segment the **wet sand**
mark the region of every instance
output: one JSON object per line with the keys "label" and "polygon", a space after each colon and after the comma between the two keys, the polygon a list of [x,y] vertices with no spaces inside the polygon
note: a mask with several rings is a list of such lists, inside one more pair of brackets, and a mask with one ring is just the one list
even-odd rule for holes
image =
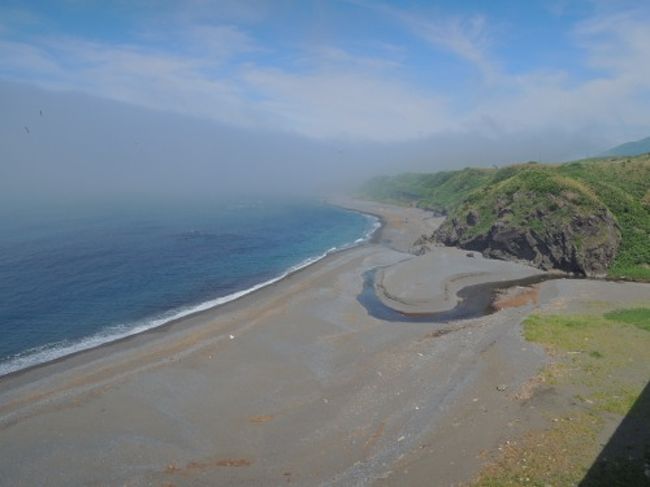
{"label": "wet sand", "polygon": [[380,270],[377,277],[377,294],[387,306],[405,313],[433,313],[451,309],[459,302],[457,293],[463,288],[486,282],[507,281],[526,278],[546,273],[524,264],[483,258],[479,253],[469,252],[454,248],[437,247],[433,251],[414,259],[409,259]]}
{"label": "wet sand", "polygon": [[[378,242],[335,254],[269,287],[221,307],[179,320],[159,329],[0,379],[0,485],[423,485],[453,485],[470,480],[484,463],[484,454],[506,438],[544,420],[516,394],[547,360],[542,349],[522,340],[519,324],[535,305],[508,307],[493,315],[445,324],[385,322],[371,317],[357,300],[367,270],[422,259],[407,253],[414,240],[440,223],[423,211],[348,201],[346,206],[382,216],[386,225]],[[571,283],[550,281],[540,286],[539,305],[559,306],[559,298],[571,302]],[[439,295],[444,284],[460,274],[451,266],[434,267],[436,262],[420,260],[438,275],[429,295],[417,294],[418,303]],[[396,267],[392,284],[408,301],[410,281],[422,277],[407,267]],[[507,277],[481,270],[478,280]]]}
{"label": "wet sand", "polygon": [[374,215],[380,218],[384,225],[377,241],[387,247],[402,252],[409,252],[413,247],[414,242],[423,235],[430,235],[442,222],[445,218],[435,216],[430,212],[414,207],[401,207],[340,196],[331,198],[329,202],[334,205]]}

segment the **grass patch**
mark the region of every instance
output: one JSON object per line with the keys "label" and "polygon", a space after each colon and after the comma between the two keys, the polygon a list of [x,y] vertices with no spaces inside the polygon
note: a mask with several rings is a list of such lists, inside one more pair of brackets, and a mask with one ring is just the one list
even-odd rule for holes
{"label": "grass patch", "polygon": [[587,414],[580,414],[575,416],[558,419],[558,426],[547,431],[531,433],[518,440],[509,442],[500,448],[502,452],[500,461],[487,467],[474,487],[536,486],[536,487],[577,485],[586,473],[586,468],[576,465],[589,465],[594,453],[593,448],[585,448],[585,442],[596,443],[597,431],[603,426],[600,418]]}
{"label": "grass patch", "polygon": [[624,279],[635,281],[650,282],[650,268],[647,264],[637,265],[631,264],[633,265],[618,265],[611,267],[608,277]]}
{"label": "grass patch", "polygon": [[[647,424],[650,419],[650,401],[638,399],[650,377],[650,309],[646,308],[616,310],[602,315],[532,315],[524,323],[524,335],[527,340],[544,345],[554,357],[554,361],[541,373],[547,388],[552,388],[559,394],[573,399],[570,404],[552,412],[552,426],[545,430],[530,432],[525,436],[502,446],[496,460],[485,468],[474,484],[481,487],[530,485],[537,486],[553,486],[576,485],[582,481],[602,450],[600,439],[603,428],[613,418],[634,417]],[[582,486],[650,486],[650,479],[645,474],[645,463],[650,460],[650,442],[637,444],[634,449],[612,458],[598,470],[598,477],[589,477]]]}
{"label": "grass patch", "polygon": [[650,308],[635,308],[631,309],[622,309],[609,312],[604,315],[606,319],[622,323],[630,324],[647,331],[650,331]]}

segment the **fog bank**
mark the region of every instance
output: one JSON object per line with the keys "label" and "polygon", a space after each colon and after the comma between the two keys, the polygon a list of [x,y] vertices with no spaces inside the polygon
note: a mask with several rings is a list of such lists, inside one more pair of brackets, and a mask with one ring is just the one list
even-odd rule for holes
{"label": "fog bank", "polygon": [[208,198],[237,195],[318,195],[352,188],[371,176],[407,171],[423,172],[472,166],[488,166],[528,160],[555,161],[588,155],[602,148],[598,141],[582,135],[561,132],[538,134],[506,135],[465,132],[448,133],[406,142],[392,143],[315,139],[279,131],[242,129],[208,120],[148,109],[77,93],[48,91],[28,85],[0,82],[0,104],[3,108],[0,118],[0,191],[3,202],[39,202],[130,199],[137,198]]}

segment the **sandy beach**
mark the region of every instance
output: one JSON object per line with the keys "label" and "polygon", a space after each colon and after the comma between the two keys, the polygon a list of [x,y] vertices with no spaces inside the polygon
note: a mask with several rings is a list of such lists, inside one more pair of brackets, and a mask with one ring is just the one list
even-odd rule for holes
{"label": "sandy beach", "polygon": [[650,296],[648,285],[554,279],[538,285],[536,298],[483,317],[447,323],[392,323],[373,318],[358,301],[365,271],[382,268],[378,293],[387,305],[407,312],[438,311],[455,307],[458,289],[475,283],[510,280],[540,273],[521,264],[489,260],[449,248],[436,248],[422,257],[407,252],[420,235],[431,232],[441,220],[422,210],[346,200],[336,204],[380,216],[385,225],[376,241],[332,255],[273,285],[218,308],[199,313],[142,334],[0,378],[0,485],[341,485],[458,485],[472,480],[486,461],[485,454],[502,442],[548,420],[540,411],[538,400],[520,393],[548,360],[543,349],[522,339],[520,323],[534,308],[575,310],[597,295],[635,305]]}

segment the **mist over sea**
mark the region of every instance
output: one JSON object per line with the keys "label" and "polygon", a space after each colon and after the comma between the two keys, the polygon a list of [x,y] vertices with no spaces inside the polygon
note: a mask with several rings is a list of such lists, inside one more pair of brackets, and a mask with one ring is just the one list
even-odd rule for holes
{"label": "mist over sea", "polygon": [[370,235],[377,222],[370,217],[314,202],[241,199],[226,202],[169,204],[80,205],[33,210],[18,216],[5,211],[0,219],[0,375],[157,326],[175,318],[228,301],[280,278],[293,270],[317,260],[329,252],[359,243]]}

